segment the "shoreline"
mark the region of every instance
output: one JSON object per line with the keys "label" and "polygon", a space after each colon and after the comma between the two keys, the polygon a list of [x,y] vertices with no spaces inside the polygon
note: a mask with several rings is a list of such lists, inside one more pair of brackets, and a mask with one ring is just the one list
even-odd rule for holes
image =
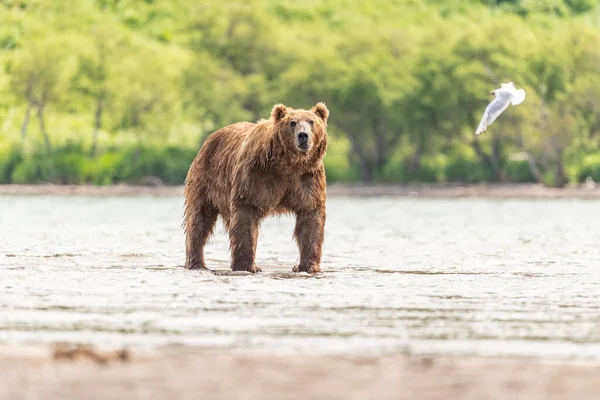
{"label": "shoreline", "polygon": [[185,348],[128,353],[126,357],[105,353],[88,352],[54,353],[48,348],[5,346],[0,348],[0,365],[5,372],[3,382],[0,386],[0,398],[53,398],[60,399],[145,397],[156,399],[186,398],[227,399],[363,399],[367,398],[388,399],[456,399],[471,400],[487,398],[568,399],[590,399],[600,397],[600,366],[557,364],[528,359],[471,357],[467,356],[424,356],[392,355],[376,356],[280,355],[198,350]]}
{"label": "shoreline", "polygon": [[[536,184],[458,184],[454,183],[442,184],[349,184],[333,183],[327,185],[327,192],[329,197],[401,197],[424,198],[477,198],[500,199],[600,199],[600,187],[582,185],[562,188],[551,188]],[[0,195],[50,195],[73,196],[141,196],[145,195],[156,196],[183,196],[183,185],[173,186],[160,185],[156,186],[130,185],[122,184],[105,186],[79,185],[27,184],[23,185],[11,184],[0,185]]]}

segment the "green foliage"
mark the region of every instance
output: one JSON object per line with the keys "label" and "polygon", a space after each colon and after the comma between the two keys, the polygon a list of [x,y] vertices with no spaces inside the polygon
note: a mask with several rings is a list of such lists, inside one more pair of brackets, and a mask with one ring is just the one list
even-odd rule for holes
{"label": "green foliage", "polygon": [[592,178],[596,182],[600,181],[600,154],[592,154],[588,155],[585,155],[581,161],[577,174],[577,180],[581,182],[585,180],[588,176]]}
{"label": "green foliage", "polygon": [[494,181],[495,179],[493,171],[487,166],[481,163],[476,153],[471,147],[465,146],[461,146],[461,147],[452,152],[447,159],[445,167],[445,176],[447,181],[478,182],[487,182]]}
{"label": "green foliage", "polygon": [[95,156],[91,156],[76,146],[72,145],[54,149],[51,155],[41,150],[25,156],[14,149],[0,153],[2,160],[0,164],[0,183],[44,183],[67,184],[83,184],[108,185],[122,182],[135,184],[143,182],[145,178],[157,178],[164,184],[183,184],[189,167],[196,154],[195,150],[172,147],[132,147],[124,149],[109,149]]}
{"label": "green foliage", "polygon": [[0,147],[0,184],[4,184],[12,182],[12,177],[13,171],[16,167],[22,160],[23,154],[22,149],[16,147],[8,146]]}
{"label": "green foliage", "polygon": [[182,184],[192,161],[196,154],[194,150],[184,150],[180,148],[169,147],[165,148],[140,148],[136,147],[123,150],[110,150],[94,159],[89,159],[88,167],[84,169],[87,182],[102,185],[124,182],[139,183],[146,177],[153,177],[158,178],[165,184]]}
{"label": "green foliage", "polygon": [[535,178],[532,173],[529,166],[528,162],[525,160],[518,160],[516,161],[510,161],[506,163],[505,170],[507,175],[510,181],[515,182],[527,183],[531,183],[535,182]]}
{"label": "green foliage", "polygon": [[[537,181],[557,186],[599,176],[597,153],[600,140],[600,8],[595,0],[383,0],[376,3],[353,0],[229,1],[79,0],[68,2],[48,0],[0,0],[0,182],[112,183],[141,182],[150,175],[170,184],[181,184],[201,142],[213,131],[229,123],[267,118],[274,102],[305,109],[322,100],[329,106],[331,139],[325,163],[329,181],[455,182]],[[476,139],[473,133],[489,100],[487,93],[508,80],[528,91],[525,103],[508,109],[485,133]],[[529,160],[511,159],[510,154],[529,154]]]}

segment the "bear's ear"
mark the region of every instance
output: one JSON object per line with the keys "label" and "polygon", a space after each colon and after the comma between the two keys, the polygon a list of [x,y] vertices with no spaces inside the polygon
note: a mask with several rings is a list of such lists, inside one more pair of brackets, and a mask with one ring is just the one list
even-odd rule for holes
{"label": "bear's ear", "polygon": [[329,111],[323,102],[319,102],[312,108],[312,112],[313,112],[318,116],[325,122],[327,122],[329,115]]}
{"label": "bear's ear", "polygon": [[271,117],[275,120],[273,121],[278,121],[284,117],[287,113],[287,107],[283,104],[277,104],[272,108]]}

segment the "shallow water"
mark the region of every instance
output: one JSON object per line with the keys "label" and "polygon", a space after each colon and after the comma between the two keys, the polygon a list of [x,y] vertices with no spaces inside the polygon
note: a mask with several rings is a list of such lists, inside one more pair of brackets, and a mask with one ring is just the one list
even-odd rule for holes
{"label": "shallow water", "polygon": [[216,233],[207,250],[208,267],[223,271],[222,275],[183,270],[182,198],[176,197],[120,197],[0,196],[0,343],[72,341],[91,343],[103,347],[151,348],[157,346],[194,346],[243,350],[352,354],[380,354],[390,352],[522,356],[600,362],[600,202],[565,200],[542,201],[512,200],[377,198],[330,198],[322,267],[325,273],[315,276],[290,273],[299,256],[292,235],[294,221],[290,216],[265,220],[259,238],[257,262],[265,270],[261,275],[228,274],[228,240],[219,220]]}

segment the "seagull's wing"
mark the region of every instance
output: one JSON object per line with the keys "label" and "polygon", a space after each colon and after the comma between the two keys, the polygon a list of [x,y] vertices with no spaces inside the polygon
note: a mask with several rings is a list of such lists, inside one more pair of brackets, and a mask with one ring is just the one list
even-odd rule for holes
{"label": "seagull's wing", "polygon": [[519,90],[514,90],[511,94],[510,101],[512,105],[517,105],[521,103],[525,100],[525,96],[526,96],[524,89],[517,89]]}
{"label": "seagull's wing", "polygon": [[502,83],[499,91],[504,93],[510,95],[510,103],[513,105],[517,105],[523,102],[525,98],[525,93],[524,89],[516,89],[512,81],[507,83]]}
{"label": "seagull's wing", "polygon": [[497,92],[498,94],[496,98],[487,106],[484,112],[483,116],[477,129],[476,134],[478,135],[485,131],[490,124],[509,106],[511,99],[512,98],[500,92]]}

